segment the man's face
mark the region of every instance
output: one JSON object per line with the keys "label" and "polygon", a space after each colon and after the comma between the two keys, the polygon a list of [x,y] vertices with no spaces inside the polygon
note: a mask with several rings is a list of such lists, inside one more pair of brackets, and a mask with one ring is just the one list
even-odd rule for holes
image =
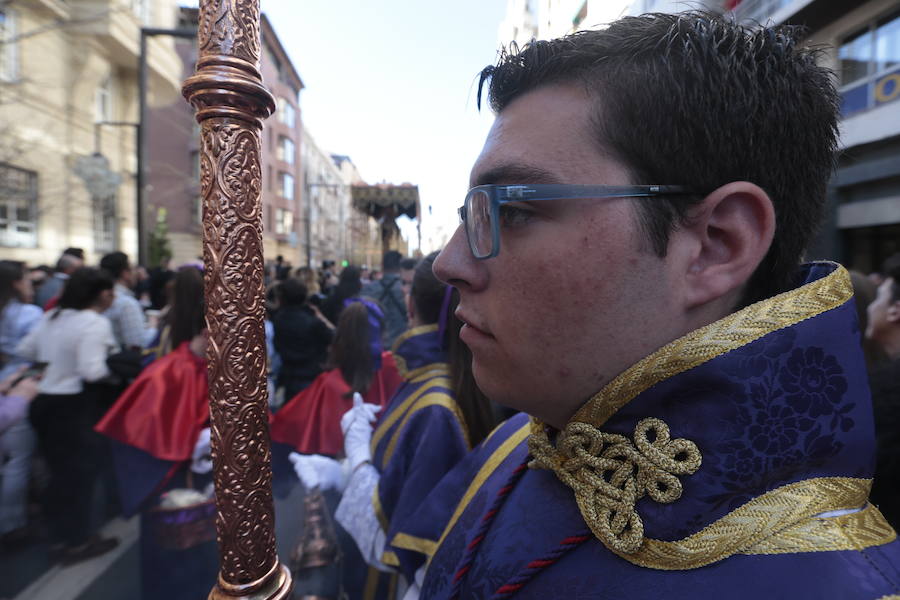
{"label": "man's face", "polygon": [[[515,203],[507,213],[501,212],[499,256],[479,262],[470,254],[464,229],[460,226],[434,264],[437,277],[459,288],[461,299],[457,313],[466,324],[460,334],[473,353],[473,373],[480,388],[494,401],[525,411],[559,427],[564,425],[577,408],[621,371],[680,334],[670,316],[679,307],[669,283],[673,278],[665,261],[653,255],[637,227],[634,199],[590,199]],[[497,118],[472,171],[470,184],[556,183],[625,185],[667,182],[632,182],[624,166],[601,151],[591,137],[589,100],[579,88],[548,85],[515,99]]]}
{"label": "man's face", "polygon": [[121,273],[120,278],[121,282],[128,288],[133,288],[135,284],[135,280],[136,278],[134,268],[129,264]]}
{"label": "man's face", "polygon": [[411,289],[412,283],[414,277],[415,271],[414,269],[401,269],[400,273],[400,277],[402,282],[402,288],[405,295],[409,294]]}
{"label": "man's face", "polygon": [[884,347],[889,338],[900,334],[900,328],[897,323],[900,319],[900,302],[892,301],[894,278],[886,278],[878,288],[875,300],[871,302],[867,308],[868,319],[867,328],[865,333],[866,337]]}
{"label": "man's face", "polygon": [[77,257],[71,256],[72,260],[70,264],[65,273],[70,275],[76,271],[84,266],[84,261]]}

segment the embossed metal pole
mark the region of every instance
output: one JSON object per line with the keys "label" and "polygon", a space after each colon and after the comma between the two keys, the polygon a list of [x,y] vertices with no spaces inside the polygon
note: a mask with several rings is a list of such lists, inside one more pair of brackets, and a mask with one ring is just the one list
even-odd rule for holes
{"label": "embossed metal pole", "polygon": [[203,199],[203,236],[209,351],[210,404],[220,570],[218,581],[208,597],[213,600],[240,598],[265,600],[288,598],[292,587],[289,571],[278,561],[275,542],[268,425],[266,372],[267,364],[264,328],[264,270],[262,248],[260,137],[262,121],[274,112],[274,99],[261,83],[260,66],[259,0],[200,0],[198,40],[199,56],[196,74],[185,82],[183,93],[196,109],[202,137],[201,184]]}

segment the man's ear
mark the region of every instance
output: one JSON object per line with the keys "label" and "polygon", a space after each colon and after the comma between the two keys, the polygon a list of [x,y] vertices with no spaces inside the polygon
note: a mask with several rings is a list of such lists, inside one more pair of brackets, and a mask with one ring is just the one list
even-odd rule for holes
{"label": "man's ear", "polygon": [[685,300],[688,308],[700,307],[720,299],[732,305],[738,301],[745,285],[770,248],[775,230],[775,211],[769,195],[755,184],[747,182],[732,182],[713,191],[697,206],[692,208],[689,218],[682,228],[690,242],[691,252],[687,255]]}

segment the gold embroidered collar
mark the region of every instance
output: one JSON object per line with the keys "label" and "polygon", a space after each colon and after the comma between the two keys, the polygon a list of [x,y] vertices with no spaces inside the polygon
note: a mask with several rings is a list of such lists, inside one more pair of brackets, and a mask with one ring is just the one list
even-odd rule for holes
{"label": "gold embroidered collar", "polygon": [[552,443],[545,425],[534,420],[528,446],[534,458],[530,467],[552,469],[563,484],[573,489],[580,512],[593,533],[607,548],[634,564],[657,569],[689,569],[707,565],[739,552],[749,554],[847,549],[886,543],[897,536],[873,505],[842,520],[814,518],[824,511],[859,508],[865,504],[872,480],[840,477],[815,478],[783,486],[752,500],[685,539],[669,542],[645,538],[635,503],[646,495],[658,503],[674,503],[682,494],[681,478],[699,470],[703,458],[695,443],[686,439],[671,439],[668,426],[658,418],[646,418],[637,423],[632,438],[599,431],[614,413],[651,386],[764,336],[840,306],[853,296],[848,272],[838,264],[830,274],[798,288],[747,307],[664,346],[618,376],[585,404]]}

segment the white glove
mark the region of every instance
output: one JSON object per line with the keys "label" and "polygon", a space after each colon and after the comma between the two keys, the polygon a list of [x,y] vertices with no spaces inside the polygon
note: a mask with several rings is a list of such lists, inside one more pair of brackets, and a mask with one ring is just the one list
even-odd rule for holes
{"label": "white glove", "polygon": [[360,394],[356,393],[354,397],[354,406],[344,414],[341,420],[341,425],[344,436],[344,449],[351,471],[353,471],[360,465],[371,460],[370,446],[373,428],[372,424],[381,408],[377,405],[365,403]]}
{"label": "white glove", "polygon": [[340,424],[342,432],[345,436],[349,427],[353,420],[360,418],[365,420],[365,422],[372,423],[376,420],[377,414],[381,409],[380,405],[365,403],[362,397],[359,393],[354,393],[353,406],[342,416]]}
{"label": "white glove", "polygon": [[196,473],[201,474],[205,474],[211,471],[213,466],[211,456],[210,428],[204,428],[200,433],[198,440],[193,451],[192,458],[191,470]]}
{"label": "white glove", "polygon": [[348,477],[341,462],[322,455],[302,455],[293,451],[289,456],[297,475],[307,490],[317,487],[322,491],[333,489],[342,492],[346,485]]}

